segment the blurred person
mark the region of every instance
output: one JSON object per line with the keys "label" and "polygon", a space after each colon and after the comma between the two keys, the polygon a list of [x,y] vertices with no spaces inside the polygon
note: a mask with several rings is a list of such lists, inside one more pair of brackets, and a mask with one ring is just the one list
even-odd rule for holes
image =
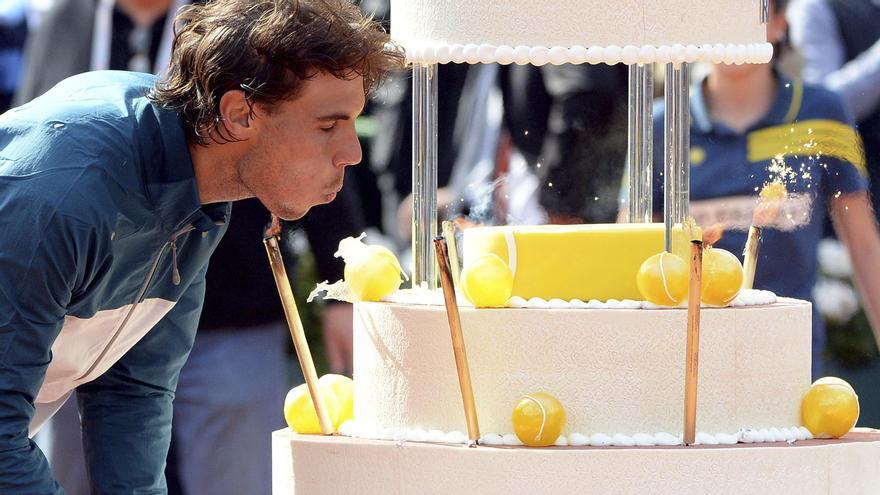
{"label": "blurred person", "polygon": [[[626,137],[627,71],[625,66],[585,65],[501,66],[500,82],[504,104],[504,123],[512,149],[520,154],[537,180],[537,202],[546,214],[547,222],[555,224],[614,222],[617,206],[617,193],[626,153]],[[511,163],[500,167],[510,170]]]}
{"label": "blurred person", "polygon": [[[173,398],[179,372],[191,348],[204,295],[206,262],[223,234],[231,201],[256,196],[270,211],[284,219],[300,218],[314,205],[332,201],[340,188],[344,169],[361,159],[353,122],[362,109],[365,95],[387,71],[403,62],[399,53],[386,49],[387,35],[344,1],[323,2],[221,0],[184,9],[167,78],[120,72],[95,72],[69,78],[38,99],[3,116],[0,131],[5,136],[0,171],[0,215],[6,235],[0,240],[1,313],[0,415],[0,494],[62,493],[42,454],[29,439],[76,388],[92,489],[100,493],[165,491],[162,471],[170,437]],[[199,42],[220,30],[234,34],[209,45]],[[251,52],[247,57],[223,56]]]}
{"label": "blurred person", "polygon": [[[690,213],[701,227],[719,224],[726,230],[715,246],[741,256],[762,186],[775,181],[784,183],[790,195],[783,214],[763,230],[754,288],[770,290],[782,296],[811,300],[818,273],[817,252],[827,209],[831,213],[837,232],[850,251],[865,305],[878,336],[880,317],[880,235],[869,203],[864,157],[859,136],[839,96],[826,89],[786,78],[772,64],[712,65],[707,76],[691,86]],[[653,203],[656,217],[663,212],[663,149],[664,110],[662,100],[654,108],[654,168]],[[784,14],[785,0],[771,1],[771,18],[768,25],[768,41],[775,44],[778,56],[787,28]],[[813,304],[813,377],[821,377],[826,336],[823,321]]]}
{"label": "blurred person", "polygon": [[0,113],[5,112],[11,105],[14,93],[18,85],[23,65],[23,49],[28,30],[27,20],[28,4],[27,0],[7,0],[0,3]]}
{"label": "blurred person", "polygon": [[804,64],[802,76],[806,82],[823,85],[839,94],[850,112],[854,117],[864,142],[875,215],[880,211],[880,127],[880,0],[794,0],[787,12],[792,44],[803,57]]}
{"label": "blurred person", "polygon": [[43,15],[40,24],[28,37],[25,56],[28,62],[15,98],[15,105],[21,105],[40,95],[67,77],[92,70],[128,70],[162,75],[170,57],[175,12],[190,2],[186,0],[57,0]]}

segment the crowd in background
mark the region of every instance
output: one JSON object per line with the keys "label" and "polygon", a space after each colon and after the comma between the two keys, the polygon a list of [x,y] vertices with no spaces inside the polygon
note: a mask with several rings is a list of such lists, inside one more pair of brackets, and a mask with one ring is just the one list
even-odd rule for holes
{"label": "crowd in background", "polygon": [[[786,150],[754,157],[750,145],[776,127],[831,121],[853,130],[853,143],[864,142],[863,159],[844,151],[830,152],[816,162],[797,156],[816,172],[792,185],[792,193],[815,194],[805,222],[792,232],[768,233],[761,251],[769,270],[759,274],[756,287],[772,289],[781,295],[811,299],[819,273],[818,241],[833,234],[831,217],[840,237],[850,248],[868,310],[880,294],[871,275],[880,257],[865,260],[876,240],[876,222],[866,198],[880,207],[880,161],[880,0],[777,0],[777,23],[770,22],[768,38],[787,62],[759,68],[709,67],[704,78],[692,80],[692,196],[695,212],[716,198],[753,197],[771,161]],[[614,222],[620,207],[620,190],[626,167],[627,71],[625,66],[511,66],[450,64],[439,67],[438,181],[441,219],[463,217],[480,224],[593,223]],[[256,199],[235,203],[229,230],[209,265],[205,305],[196,342],[180,379],[175,402],[172,449],[167,466],[171,494],[270,493],[270,432],[284,426],[281,406],[286,390],[300,381],[283,316],[260,239],[270,215]],[[67,76],[91,70],[130,70],[162,74],[171,47],[174,13],[185,0],[0,0],[0,107],[4,110],[35,98]],[[333,203],[315,209],[302,221],[285,225],[285,253],[291,274],[298,259],[313,259],[318,280],[342,279],[342,262],[332,256],[340,239],[368,231],[368,240],[392,247],[407,267],[410,226],[412,92],[408,73],[399,73],[373,96],[358,126],[364,149],[363,164],[349,169],[345,187]],[[89,493],[80,447],[76,401],[71,400],[40,438],[58,480],[71,495]],[[329,302],[317,312],[329,371],[351,375],[351,306]],[[814,373],[821,374],[825,341],[820,313],[815,312]],[[794,252],[808,268],[796,274],[779,269],[772,259]],[[362,0],[361,7],[381,19],[389,19],[388,0]],[[744,233],[731,228],[721,245],[740,254]],[[872,408],[863,406],[863,419],[880,420],[880,397]],[[662,140],[654,143],[656,173],[662,170]],[[662,107],[657,107],[655,139],[662,138]],[[659,175],[653,205],[663,205]],[[300,231],[308,243],[294,242]]]}

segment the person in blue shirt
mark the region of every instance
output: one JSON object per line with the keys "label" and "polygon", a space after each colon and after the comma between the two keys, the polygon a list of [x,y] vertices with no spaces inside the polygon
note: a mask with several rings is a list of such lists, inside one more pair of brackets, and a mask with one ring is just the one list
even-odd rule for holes
{"label": "person in blue shirt", "polygon": [[[361,151],[353,124],[370,92],[387,71],[402,65],[402,54],[388,44],[388,35],[347,0],[298,1],[219,0],[183,8],[166,79],[144,74],[106,71],[73,76],[31,102],[0,116],[0,483],[2,495],[63,494],[39,449],[30,439],[76,388],[90,480],[96,493],[166,493],[163,471],[171,432],[172,402],[179,372],[191,348],[203,300],[208,260],[225,230],[231,201],[254,197],[281,219],[300,219],[312,206],[332,201],[341,187],[345,168],[361,161]],[[264,259],[258,259],[254,270],[268,270]]]}
{"label": "person in blue shirt", "polygon": [[[790,198],[763,232],[754,286],[783,296],[811,300],[818,272],[817,247],[822,235],[826,210],[830,211],[840,238],[849,248],[865,305],[874,323],[880,323],[880,238],[868,198],[865,159],[859,137],[839,97],[830,91],[782,76],[772,64],[713,66],[707,76],[691,86],[690,172],[690,215],[703,227],[720,225],[725,231],[715,246],[732,252],[741,257],[761,189],[770,182],[782,182],[787,188]],[[653,204],[656,216],[663,212],[663,146],[664,110],[662,102],[654,108],[654,169]],[[813,306],[813,375],[821,375],[825,337],[824,324]],[[768,29],[768,41],[778,45],[785,37],[784,1],[774,1]]]}

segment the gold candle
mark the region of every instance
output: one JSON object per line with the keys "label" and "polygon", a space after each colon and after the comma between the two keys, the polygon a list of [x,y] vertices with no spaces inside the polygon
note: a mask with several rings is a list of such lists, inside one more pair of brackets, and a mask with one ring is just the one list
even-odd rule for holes
{"label": "gold candle", "polygon": [[750,227],[743,255],[743,267],[744,273],[742,289],[752,289],[754,285],[754,280],[756,272],[757,259],[759,250],[762,228],[754,225]]}
{"label": "gold candle", "polygon": [[691,445],[695,443],[698,376],[699,354],[700,314],[702,270],[702,242],[694,239],[691,243],[691,262],[688,308],[686,358],[684,416],[684,445]]}
{"label": "gold candle", "polygon": [[451,271],[453,283],[456,287],[460,282],[460,268],[458,256],[458,252],[455,237],[455,224],[451,221],[442,221],[442,231],[447,243],[447,249],[449,256],[449,264]]}
{"label": "gold candle", "polygon": [[313,403],[316,411],[321,430],[324,435],[332,435],[335,429],[330,418],[323,396],[319,392],[318,378],[296,305],[292,290],[286,271],[278,242],[280,237],[280,227],[277,222],[277,218],[273,216],[273,232],[268,230],[263,240],[289,328],[298,359]]}
{"label": "gold candle", "polygon": [[475,447],[480,437],[477,415],[466,351],[455,293],[454,284],[450,268],[446,242],[441,236],[434,240],[437,261],[440,269],[440,276],[451,334],[453,349],[466,420],[470,447]]}
{"label": "gold candle", "polygon": [[777,180],[766,184],[759,193],[759,202],[755,210],[743,254],[744,258],[743,269],[744,267],[743,289],[753,289],[754,281],[762,232],[762,228],[772,224],[775,220],[788,198],[787,188],[781,181]]}

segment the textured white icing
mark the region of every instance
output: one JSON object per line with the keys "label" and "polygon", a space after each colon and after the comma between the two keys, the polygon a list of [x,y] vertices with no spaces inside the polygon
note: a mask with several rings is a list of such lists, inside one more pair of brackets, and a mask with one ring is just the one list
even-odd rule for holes
{"label": "textured white icing", "polygon": [[[391,0],[392,38],[406,48],[410,61],[431,63],[452,61],[550,64],[569,63],[659,63],[691,61],[710,56],[713,51],[700,48],[718,45],[726,47],[723,56],[732,63],[743,61],[755,62],[769,59],[770,48],[766,43],[766,26],[760,22],[759,2],[754,0],[618,0],[611,4],[598,0]],[[599,48],[603,53],[586,54],[584,47]],[[473,46],[473,57],[463,56],[469,46]]]}
{"label": "textured white icing", "polygon": [[[462,307],[460,313],[481,429],[488,434],[510,431],[510,412],[524,393],[549,392],[564,404],[568,420],[564,436],[574,432],[621,433],[628,434],[676,431],[681,428],[687,313],[684,309],[651,310],[631,309],[478,309]],[[810,383],[811,321],[810,304],[781,298],[776,304],[761,307],[707,308],[701,315],[701,339],[698,427],[706,432],[732,432],[747,424],[757,428],[795,424],[800,418],[800,402]],[[464,422],[447,317],[443,307],[358,302],[354,308],[355,417],[365,426],[381,430],[388,426],[399,428],[428,427],[449,431],[461,428]]]}
{"label": "textured white icing", "polygon": [[[674,435],[668,432],[627,434],[621,433],[594,433],[590,435],[574,432],[567,436],[562,434],[553,445],[558,446],[592,446],[596,447],[615,446],[667,446],[682,445],[682,435]],[[739,443],[764,443],[785,442],[792,443],[813,438],[809,430],[801,426],[788,428],[741,429],[734,433],[717,433],[697,432],[695,445],[733,445]],[[437,430],[426,431],[419,428],[384,428],[381,435],[376,436],[376,429],[361,428],[355,421],[349,420],[339,427],[339,433],[344,436],[367,439],[457,444],[468,444],[468,438],[464,433],[456,431],[447,433]],[[512,446],[523,445],[514,433],[501,434],[489,433],[483,435],[479,440],[479,444],[489,446]]]}
{"label": "textured white icing", "polygon": [[880,483],[877,461],[880,457],[880,434],[872,430],[859,430],[843,441],[819,441],[794,444],[766,444],[759,448],[748,445],[714,448],[646,448],[602,449],[566,448],[551,449],[469,448],[413,442],[405,444],[319,435],[297,435],[284,428],[272,434],[272,468],[274,493],[385,495],[429,494],[434,495],[490,494],[499,495],[573,494],[578,493],[672,495],[697,494],[728,495],[751,494],[841,495],[874,494]]}
{"label": "textured white icing", "polygon": [[768,63],[773,57],[773,46],[768,43],[741,45],[734,44],[720,45],[687,45],[659,46],[645,45],[641,46],[629,45],[622,47],[615,45],[586,47],[579,45],[569,47],[561,46],[498,46],[485,44],[449,45],[443,42],[437,42],[407,48],[407,58],[409,62],[423,64],[444,63],[489,63],[531,65],[539,66],[549,64],[555,65],[588,63],[613,65],[621,63],[628,65],[705,62],[741,65],[745,63]]}

